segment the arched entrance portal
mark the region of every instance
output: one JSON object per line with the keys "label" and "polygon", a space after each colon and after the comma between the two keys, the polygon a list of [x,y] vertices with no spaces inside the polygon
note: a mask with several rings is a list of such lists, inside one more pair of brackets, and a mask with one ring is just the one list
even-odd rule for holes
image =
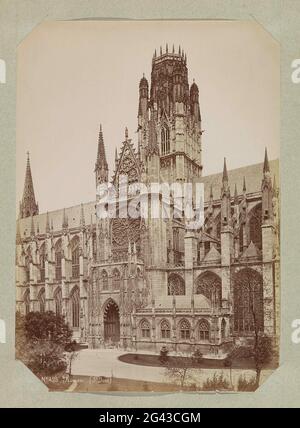
{"label": "arched entrance portal", "polygon": [[119,341],[120,339],[120,326],[119,313],[119,309],[116,303],[112,300],[110,300],[107,304],[104,311],[104,340],[106,341],[110,341],[115,343]]}

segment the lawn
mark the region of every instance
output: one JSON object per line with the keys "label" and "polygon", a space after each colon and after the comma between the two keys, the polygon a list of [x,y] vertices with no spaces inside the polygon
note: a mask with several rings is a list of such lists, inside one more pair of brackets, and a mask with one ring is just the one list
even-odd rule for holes
{"label": "lawn", "polygon": [[[191,358],[182,356],[168,356],[167,360],[167,364],[169,367],[180,368],[184,367],[188,364],[190,368],[219,369],[225,368],[224,364],[224,360],[203,358],[200,363],[194,362]],[[124,354],[117,358],[124,363],[139,365],[157,367],[162,367],[163,365],[160,360],[160,355],[140,354],[135,354],[130,353]],[[232,369],[254,369],[255,367],[254,362],[252,358],[242,358],[238,359],[234,359],[232,362]],[[274,369],[278,367],[273,364],[269,364],[266,368]]]}

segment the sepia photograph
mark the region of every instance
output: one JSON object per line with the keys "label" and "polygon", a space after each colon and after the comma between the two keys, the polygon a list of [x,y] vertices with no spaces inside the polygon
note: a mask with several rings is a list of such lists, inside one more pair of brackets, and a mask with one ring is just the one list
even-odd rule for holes
{"label": "sepia photograph", "polygon": [[16,328],[15,354],[51,391],[82,392],[254,392],[278,368],[280,351],[280,183],[279,170],[280,130],[280,44],[255,21],[175,21],[79,21],[50,21],[39,24],[20,44],[17,51],[16,230]]}

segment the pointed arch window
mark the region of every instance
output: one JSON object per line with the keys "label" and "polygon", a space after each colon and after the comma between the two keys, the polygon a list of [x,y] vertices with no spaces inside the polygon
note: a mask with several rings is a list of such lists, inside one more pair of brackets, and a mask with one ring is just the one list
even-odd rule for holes
{"label": "pointed arch window", "polygon": [[190,324],[187,320],[183,319],[183,321],[182,319],[179,326],[180,334],[180,338],[183,340],[189,340],[191,335],[191,329]]}
{"label": "pointed arch window", "polygon": [[60,239],[59,239],[56,244],[55,247],[55,276],[56,280],[60,280],[62,276],[62,271],[61,267],[62,259],[62,244]]}
{"label": "pointed arch window", "polygon": [[161,338],[164,339],[170,339],[171,334],[171,330],[169,322],[165,320],[164,319],[161,323]]}
{"label": "pointed arch window", "polygon": [[107,290],[108,288],[108,275],[106,271],[107,270],[102,270],[101,275],[102,284],[102,288],[103,290]]}
{"label": "pointed arch window", "polygon": [[168,282],[168,295],[185,295],[185,284],[183,278],[180,276],[175,274],[171,274],[169,277]]}
{"label": "pointed arch window", "polygon": [[30,257],[28,253],[25,257],[25,282],[28,283],[30,282]]}
{"label": "pointed arch window", "polygon": [[165,125],[164,125],[161,130],[161,153],[162,155],[167,154],[170,152],[170,135],[169,128]]}
{"label": "pointed arch window", "polygon": [[223,317],[221,324],[221,338],[224,339],[226,335],[226,322],[224,318]]}
{"label": "pointed arch window", "polygon": [[262,248],[262,228],[261,230],[262,224],[262,205],[261,203],[257,205],[250,211],[249,215],[250,219],[249,221],[250,241],[251,241],[255,244],[258,249],[261,250]]}
{"label": "pointed arch window", "polygon": [[209,331],[210,333],[209,323],[205,320],[201,320],[199,323],[198,332],[198,336],[200,341],[208,341],[210,336]]}
{"label": "pointed arch window", "polygon": [[150,338],[150,325],[149,321],[145,320],[142,320],[141,325],[141,332],[142,338]]}
{"label": "pointed arch window", "polygon": [[234,291],[233,295],[234,299],[234,328],[236,332],[247,334],[255,331],[263,331],[264,325],[263,298],[263,280],[261,274],[250,268],[243,268],[235,275],[234,282]]}
{"label": "pointed arch window", "polygon": [[116,290],[120,289],[120,273],[118,269],[114,269],[113,273],[112,282],[113,289]]}
{"label": "pointed arch window", "polygon": [[39,294],[38,300],[39,302],[39,311],[42,313],[46,312],[45,311],[45,291],[46,290],[42,289]]}
{"label": "pointed arch window", "polygon": [[79,276],[79,239],[76,235],[72,240],[71,242],[71,246],[72,264],[72,277],[74,278],[78,278]]}
{"label": "pointed arch window", "polygon": [[201,274],[196,281],[196,294],[201,294],[205,296],[210,301],[212,306],[216,308],[221,306],[222,297],[221,280],[219,276],[212,272],[206,272]]}
{"label": "pointed arch window", "polygon": [[40,248],[40,278],[41,282],[44,282],[45,280],[45,268],[46,252],[45,243],[43,243]]}
{"label": "pointed arch window", "polygon": [[72,294],[71,299],[72,319],[72,327],[75,328],[79,328],[80,310],[80,300],[79,291],[78,287],[76,287]]}
{"label": "pointed arch window", "polygon": [[55,312],[57,316],[63,315],[62,314],[62,292],[60,288],[56,291],[54,298],[55,302]]}

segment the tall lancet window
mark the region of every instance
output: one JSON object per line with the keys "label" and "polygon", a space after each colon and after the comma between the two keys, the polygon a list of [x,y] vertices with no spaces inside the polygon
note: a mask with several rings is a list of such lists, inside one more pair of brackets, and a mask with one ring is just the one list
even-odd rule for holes
{"label": "tall lancet window", "polygon": [[73,328],[77,328],[79,327],[80,311],[80,296],[78,286],[77,288],[76,286],[71,295],[71,299],[72,319],[72,326]]}
{"label": "tall lancet window", "polygon": [[74,278],[78,278],[79,276],[79,239],[76,235],[72,240],[71,243],[72,271],[72,277]]}
{"label": "tall lancet window", "polygon": [[62,276],[61,264],[62,260],[62,243],[60,239],[56,242],[55,247],[55,274],[56,280],[60,280]]}
{"label": "tall lancet window", "polygon": [[30,293],[28,289],[25,293],[24,298],[25,314],[26,316],[30,311]]}
{"label": "tall lancet window", "polygon": [[45,244],[44,242],[40,248],[40,279],[43,283],[45,280],[45,267],[46,251]]}
{"label": "tall lancet window", "polygon": [[30,282],[30,251],[28,248],[27,255],[25,257],[25,282],[28,283]]}
{"label": "tall lancet window", "polygon": [[39,307],[39,311],[42,313],[46,312],[45,311],[45,290],[46,289],[42,288],[38,296]]}
{"label": "tall lancet window", "polygon": [[164,125],[161,130],[161,153],[162,155],[167,154],[170,152],[170,134],[169,129],[168,127]]}
{"label": "tall lancet window", "polygon": [[104,270],[103,269],[101,274],[102,278],[102,286],[103,290],[107,290],[108,288],[108,275],[106,271]]}
{"label": "tall lancet window", "polygon": [[55,305],[55,312],[57,316],[63,315],[62,314],[62,292],[60,288],[58,289],[57,289],[54,295]]}

